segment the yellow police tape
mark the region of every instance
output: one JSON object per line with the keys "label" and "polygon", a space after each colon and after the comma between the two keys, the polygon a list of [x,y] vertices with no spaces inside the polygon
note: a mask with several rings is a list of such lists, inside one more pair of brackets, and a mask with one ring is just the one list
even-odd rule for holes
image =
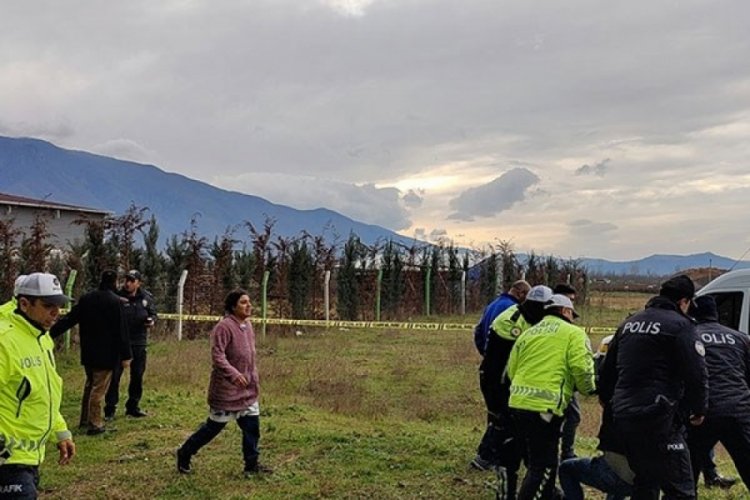
{"label": "yellow police tape", "polygon": [[[256,318],[250,318],[250,321],[254,324],[319,327],[356,328],[368,328],[410,330],[429,330],[440,331],[445,330],[454,331],[473,330],[476,324],[470,323],[425,323],[403,322],[373,321],[314,320],[306,319]],[[221,319],[221,316],[209,315],[182,315],[182,321],[204,321],[215,322]],[[614,333],[614,329],[610,327],[583,327],[588,334],[609,334]],[[160,319],[177,320],[181,317],[177,314],[158,314]]]}

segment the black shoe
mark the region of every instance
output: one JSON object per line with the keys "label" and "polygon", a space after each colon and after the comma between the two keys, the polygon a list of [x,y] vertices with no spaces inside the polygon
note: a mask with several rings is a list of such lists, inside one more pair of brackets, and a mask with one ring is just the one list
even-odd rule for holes
{"label": "black shoe", "polygon": [[245,467],[244,472],[245,477],[249,477],[260,474],[273,474],[273,469],[260,463],[256,463],[255,465],[249,467]]}
{"label": "black shoe", "polygon": [[148,416],[148,414],[139,408],[134,409],[126,411],[126,415],[136,418],[140,418]]}
{"label": "black shoe", "polygon": [[738,482],[736,478],[725,477],[718,474],[710,477],[705,477],[705,483],[706,487],[717,487],[721,489],[728,489]]}
{"label": "black shoe", "polygon": [[115,418],[115,414],[114,412],[110,413],[105,412],[104,419],[104,420],[108,422],[114,420]]}
{"label": "black shoe", "polygon": [[103,427],[91,427],[86,431],[86,435],[91,436],[102,434],[106,432],[106,429]]}
{"label": "black shoe", "polygon": [[175,453],[176,457],[176,464],[178,472],[182,474],[191,474],[192,471],[190,462],[192,457],[183,452],[182,447],[177,448]]}

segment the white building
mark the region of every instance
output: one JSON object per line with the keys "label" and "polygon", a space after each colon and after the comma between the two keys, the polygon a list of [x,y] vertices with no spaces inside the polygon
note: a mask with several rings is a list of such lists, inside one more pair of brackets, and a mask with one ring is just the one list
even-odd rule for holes
{"label": "white building", "polygon": [[5,221],[13,220],[13,227],[20,229],[27,234],[37,216],[45,217],[47,224],[47,231],[52,234],[48,242],[56,248],[67,249],[68,243],[78,239],[82,241],[85,236],[85,225],[73,223],[74,221],[86,218],[94,220],[100,220],[111,213],[107,211],[59,203],[53,201],[33,199],[9,194],[0,193],[0,220]]}

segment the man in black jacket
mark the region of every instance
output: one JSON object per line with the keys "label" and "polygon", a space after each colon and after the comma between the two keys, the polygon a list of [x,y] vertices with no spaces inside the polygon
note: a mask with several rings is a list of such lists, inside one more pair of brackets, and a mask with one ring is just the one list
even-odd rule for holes
{"label": "man in black jacket", "polygon": [[698,336],[693,321],[686,315],[695,290],[693,282],[684,274],[663,282],[659,294],[648,302],[644,311],[631,315],[617,330],[602,367],[599,390],[602,403],[611,404],[616,427],[623,435],[628,462],[635,474],[633,499],[658,499],[660,488],[665,494],[665,498],[695,499],[695,487],[688,448],[684,438],[684,423],[679,410],[685,408],[691,425],[700,425],[707,411],[708,395],[708,380],[704,356],[705,348]]}
{"label": "man in black jacket", "polygon": [[[133,358],[130,367],[130,380],[128,388],[128,399],[125,406],[127,415],[138,418],[148,416],[140,407],[140,402],[143,392],[143,378],[146,367],[147,353],[147,336],[148,330],[154,323],[157,317],[157,313],[153,297],[141,287],[142,281],[140,271],[132,270],[126,274],[123,288],[117,293],[126,300],[124,307],[124,314],[128,329]],[[113,419],[119,399],[119,383],[123,370],[118,367],[114,371],[111,383],[106,395],[105,416],[106,420]]]}
{"label": "man in black jacket", "polygon": [[706,364],[708,369],[710,389],[709,400],[709,410],[702,426],[689,429],[688,439],[695,481],[700,471],[705,466],[703,462],[716,443],[720,441],[728,451],[747,488],[750,483],[750,336],[722,325],[718,321],[718,312],[713,296],[703,296],[697,298],[691,312],[698,323],[697,331],[706,349]]}
{"label": "man in black jacket", "polygon": [[105,431],[102,416],[102,403],[110,383],[113,371],[120,363],[124,368],[130,364],[131,352],[127,329],[122,312],[121,298],[115,293],[117,276],[116,272],[108,270],[102,273],[99,288],[84,294],[67,315],[61,318],[50,330],[53,338],[58,336],[75,325],[79,325],[79,330],[81,353],[81,361],[86,373],[86,379],[82,401],[80,428],[85,429],[88,435],[96,435]]}

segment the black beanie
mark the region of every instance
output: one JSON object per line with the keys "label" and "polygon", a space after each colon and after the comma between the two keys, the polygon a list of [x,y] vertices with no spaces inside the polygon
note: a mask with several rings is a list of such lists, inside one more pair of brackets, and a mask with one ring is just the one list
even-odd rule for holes
{"label": "black beanie", "polygon": [[688,276],[683,274],[669,279],[662,284],[658,295],[668,298],[673,301],[676,302],[683,298],[692,299],[695,293],[695,286],[692,280]]}

